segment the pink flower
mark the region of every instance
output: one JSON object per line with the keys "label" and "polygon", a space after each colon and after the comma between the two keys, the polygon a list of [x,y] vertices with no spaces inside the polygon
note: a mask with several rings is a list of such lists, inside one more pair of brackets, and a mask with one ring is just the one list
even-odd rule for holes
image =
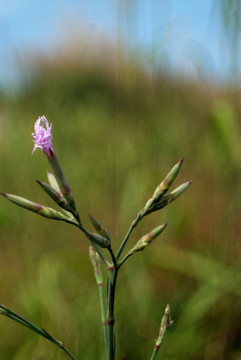
{"label": "pink flower", "polygon": [[50,154],[49,153],[49,149],[53,151],[53,149],[51,141],[52,137],[51,130],[52,124],[49,125],[49,124],[45,116],[43,116],[38,118],[36,122],[34,127],[35,133],[32,134],[34,143],[34,146],[33,153],[39,146],[46,155]]}

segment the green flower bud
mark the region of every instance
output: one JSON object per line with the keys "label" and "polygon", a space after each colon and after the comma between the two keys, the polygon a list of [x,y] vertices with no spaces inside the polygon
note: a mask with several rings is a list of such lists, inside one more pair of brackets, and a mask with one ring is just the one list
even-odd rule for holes
{"label": "green flower bud", "polygon": [[161,209],[169,204],[175,200],[187,190],[192,183],[192,181],[189,181],[181,185],[175,189],[171,192],[166,195],[154,206],[153,211],[155,211]]}
{"label": "green flower bud", "polygon": [[169,188],[177,176],[181,168],[184,159],[181,159],[170,171],[163,181],[162,182],[156,189],[154,193],[155,198],[156,197],[161,196],[168,191]]}
{"label": "green flower bud", "polygon": [[44,182],[37,180],[36,180],[37,182],[46,193],[62,208],[68,211],[70,211],[71,210],[67,202],[63,196],[57,191],[48,184]]}
{"label": "green flower bud", "polygon": [[150,232],[142,237],[137,243],[134,247],[134,248],[130,250],[129,254],[131,254],[137,251],[141,251],[142,250],[153,241],[156,237],[160,235],[166,227],[168,223],[166,223],[154,229]]}
{"label": "green flower bud", "polygon": [[52,219],[61,220],[70,222],[70,219],[66,216],[60,212],[57,211],[49,207],[44,206],[40,204],[35,203],[22,197],[10,194],[2,193],[1,192],[2,195],[15,204],[26,209],[34,212],[44,217]]}
{"label": "green flower bud", "polygon": [[152,210],[153,206],[158,203],[168,190],[171,185],[177,176],[183,163],[184,159],[182,159],[175,165],[167,175],[163,181],[159,184],[154,193],[151,199],[149,199],[144,208],[147,212],[148,211]]}
{"label": "green flower bud", "polygon": [[89,215],[89,217],[95,229],[98,233],[100,235],[108,239],[109,241],[110,239],[110,237],[108,232],[107,231],[99,221],[91,215]]}
{"label": "green flower bud", "polygon": [[110,241],[106,238],[98,234],[92,233],[91,234],[89,231],[88,236],[92,241],[98,245],[103,248],[109,247],[110,243]]}
{"label": "green flower bud", "polygon": [[176,199],[186,191],[192,183],[192,181],[193,180],[189,181],[181,185],[175,189],[171,192],[168,194],[171,195],[171,200],[170,198],[169,203],[175,200]]}

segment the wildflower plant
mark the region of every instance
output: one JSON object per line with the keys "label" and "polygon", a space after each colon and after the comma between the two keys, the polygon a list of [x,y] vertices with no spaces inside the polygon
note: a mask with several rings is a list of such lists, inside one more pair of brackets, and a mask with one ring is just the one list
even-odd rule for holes
{"label": "wildflower plant", "polygon": [[[141,237],[130,251],[123,255],[125,247],[134,229],[144,217],[167,206],[185,192],[191,184],[191,180],[181,185],[174,190],[168,192],[170,187],[177,176],[183,163],[183,159],[176,164],[158,186],[151,197],[137,215],[116,252],[112,248],[111,238],[108,232],[100,222],[93,216],[89,215],[90,220],[96,232],[89,231],[83,224],[81,220],[71,191],[56,155],[52,143],[52,135],[51,131],[52,127],[44,116],[38,118],[35,123],[33,137],[34,145],[33,152],[38,148],[40,148],[48,160],[51,170],[47,172],[48,183],[37,180],[37,182],[40,186],[54,201],[60,208],[60,211],[31,201],[19,196],[5,193],[0,193],[10,201],[17,205],[50,219],[64,221],[77,227],[81,230],[90,242],[89,252],[90,260],[93,266],[95,278],[99,291],[99,295],[106,359],[111,360],[115,360],[115,335],[114,331],[115,323],[115,315],[114,311],[116,287],[118,273],[128,258],[140,251],[143,251],[156,238],[165,230],[167,223],[156,227],[147,234]],[[12,310],[0,304],[0,314],[4,315],[44,337],[58,346],[73,360],[78,359],[67,349],[63,343],[56,339],[44,329],[36,326],[22,317]],[[163,316],[161,322],[159,334],[152,353],[150,359],[154,360],[161,345],[166,332],[172,324],[169,305],[167,305]],[[103,283],[102,269],[105,268],[108,274],[107,279],[107,284]],[[104,289],[106,287],[106,298]]]}

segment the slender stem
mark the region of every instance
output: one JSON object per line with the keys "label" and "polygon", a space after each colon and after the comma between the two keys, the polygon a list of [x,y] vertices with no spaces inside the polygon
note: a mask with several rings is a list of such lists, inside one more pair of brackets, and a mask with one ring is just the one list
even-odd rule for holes
{"label": "slender stem", "polygon": [[108,359],[108,345],[107,330],[106,313],[104,301],[103,283],[97,283],[99,292],[100,305],[101,313],[101,319],[103,328],[104,340],[105,347],[106,359]]}
{"label": "slender stem", "polygon": [[166,332],[168,328],[165,328],[163,329],[161,334],[159,334],[159,339],[160,343],[154,347],[151,358],[150,359],[150,360],[154,360],[156,356],[159,349],[160,348],[164,338]]}
{"label": "slender stem", "polygon": [[131,253],[127,253],[123,259],[119,261],[117,265],[118,269],[119,269],[130,256],[134,254]]}
{"label": "slender stem", "polygon": [[65,346],[62,342],[56,339],[45,330],[36,326],[19,315],[12,310],[8,308],[3,305],[0,305],[0,310],[1,308],[0,314],[5,316],[26,327],[30,330],[34,332],[52,342],[62,349],[72,360],[77,360],[74,356]]}
{"label": "slender stem", "polygon": [[145,215],[145,213],[141,212],[137,215],[137,216],[135,220],[132,223],[124,239],[117,252],[116,256],[116,260],[118,260],[128,240],[133,230],[139,222]]}
{"label": "slender stem", "polygon": [[[117,278],[118,270],[120,266],[117,262],[133,230],[145,214],[144,212],[140,212],[132,223],[118,251],[117,252],[116,256],[114,255],[111,247],[108,248],[112,258],[113,266],[108,266],[108,274],[107,297],[107,305],[108,311],[107,315],[108,337],[108,360],[115,360],[115,345],[114,326],[115,320],[114,313],[114,309],[115,293]],[[121,266],[128,257],[127,255],[120,264]]]}
{"label": "slender stem", "polygon": [[114,360],[115,358],[115,346],[114,325],[115,321],[114,314],[114,309],[115,291],[117,278],[118,270],[117,268],[112,267],[108,269],[108,282],[107,297],[107,301],[108,311],[107,315],[108,337],[108,360]]}
{"label": "slender stem", "polygon": [[157,348],[154,348],[152,355],[150,359],[150,360],[154,360],[157,354],[158,350]]}

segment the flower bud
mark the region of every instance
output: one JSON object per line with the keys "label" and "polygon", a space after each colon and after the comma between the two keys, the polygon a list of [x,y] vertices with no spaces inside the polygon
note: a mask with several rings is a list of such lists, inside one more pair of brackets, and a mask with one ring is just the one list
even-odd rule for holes
{"label": "flower bud", "polygon": [[181,185],[175,189],[171,192],[169,193],[171,196],[171,200],[170,198],[169,203],[175,200],[176,199],[186,191],[192,183],[192,179],[191,181],[189,181]]}
{"label": "flower bud", "polygon": [[110,243],[110,241],[106,238],[98,234],[92,233],[90,232],[89,231],[88,236],[90,239],[91,240],[98,245],[103,248],[109,247]]}
{"label": "flower bud", "polygon": [[169,329],[171,325],[172,325],[174,321],[172,320],[171,319],[170,307],[168,303],[167,306],[166,306],[164,314],[162,319],[161,322],[160,330]]}
{"label": "flower bud", "polygon": [[108,239],[109,241],[110,239],[110,238],[109,234],[105,228],[103,226],[96,218],[91,215],[89,215],[89,217],[95,229],[98,233],[100,235]]}
{"label": "flower bud", "polygon": [[168,303],[167,305],[164,314],[162,318],[159,332],[158,337],[156,341],[155,348],[158,349],[159,349],[163,341],[164,336],[166,331],[170,328],[173,323],[173,320],[171,320],[170,309],[170,307]]}
{"label": "flower bud", "polygon": [[151,199],[149,199],[144,208],[145,210],[150,211],[155,204],[159,202],[159,201],[165,194],[168,190],[171,185],[177,176],[183,163],[184,159],[182,159],[172,168],[163,181],[159,184],[154,193]]}
{"label": "flower bud", "polygon": [[60,212],[57,211],[49,207],[44,206],[40,204],[35,203],[29,200],[22,197],[10,194],[2,193],[1,192],[2,195],[15,204],[28,210],[35,212],[44,217],[52,219],[61,220],[71,222],[69,218]]}
{"label": "flower bud", "polygon": [[192,181],[189,181],[181,185],[175,189],[171,192],[164,196],[159,202],[160,203],[155,204],[154,209],[153,211],[161,209],[172,202],[185,192],[189,187],[192,183]]}
{"label": "flower bud", "polygon": [[177,176],[179,172],[184,159],[181,159],[170,171],[162,182],[156,189],[154,193],[155,198],[156,197],[161,196],[168,191],[169,188]]}
{"label": "flower bud", "polygon": [[141,251],[142,250],[154,240],[157,236],[161,234],[166,227],[168,223],[166,223],[154,229],[150,232],[142,237],[137,243],[134,247],[134,248],[130,250],[129,254],[131,254],[137,251]]}
{"label": "flower bud", "polygon": [[70,211],[70,208],[67,202],[63,196],[58,193],[60,192],[57,191],[48,184],[44,182],[37,180],[36,180],[37,182],[46,193],[62,208],[68,211]]}

